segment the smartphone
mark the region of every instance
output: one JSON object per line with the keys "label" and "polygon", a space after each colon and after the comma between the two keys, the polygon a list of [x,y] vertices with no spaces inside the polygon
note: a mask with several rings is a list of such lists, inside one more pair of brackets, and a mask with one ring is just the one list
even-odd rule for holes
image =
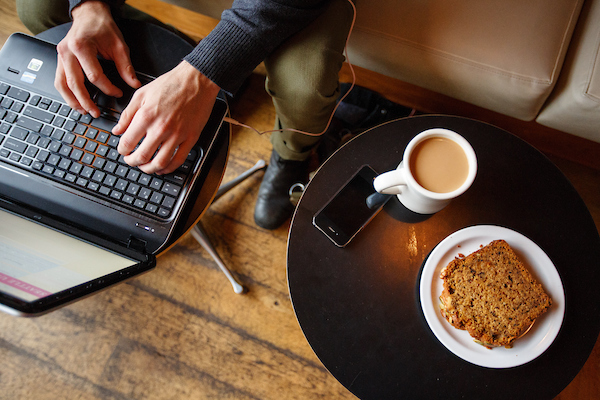
{"label": "smartphone", "polygon": [[339,247],[343,247],[347,245],[358,232],[379,212],[383,205],[383,203],[371,208],[367,204],[367,199],[376,192],[373,186],[373,181],[377,174],[370,166],[366,165],[359,169],[345,185],[329,200],[325,206],[314,215],[313,220],[313,225],[325,234],[333,243]]}

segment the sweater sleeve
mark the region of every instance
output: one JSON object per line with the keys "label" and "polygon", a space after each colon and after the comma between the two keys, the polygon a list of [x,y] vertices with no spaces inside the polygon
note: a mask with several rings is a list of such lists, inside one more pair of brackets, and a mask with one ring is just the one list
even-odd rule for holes
{"label": "sweater sleeve", "polygon": [[[117,8],[125,3],[125,0],[100,0],[110,5],[111,8]],[[71,15],[71,13],[74,8],[87,0],[69,0],[69,15]]]}
{"label": "sweater sleeve", "polygon": [[235,0],[231,9],[224,11],[221,20],[211,33],[205,37],[185,59],[188,62],[228,93],[235,93],[252,70],[288,38],[310,24],[324,11],[324,7],[329,1],[314,0]]}

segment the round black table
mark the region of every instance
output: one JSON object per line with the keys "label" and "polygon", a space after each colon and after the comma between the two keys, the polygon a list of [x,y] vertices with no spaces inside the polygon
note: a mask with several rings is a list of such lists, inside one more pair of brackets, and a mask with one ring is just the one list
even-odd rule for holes
{"label": "round black table", "polygon": [[[177,66],[186,55],[190,53],[194,46],[192,40],[176,34],[158,25],[139,20],[118,19],[117,23],[130,50],[130,57],[135,70],[156,77],[165,73]],[[175,226],[168,246],[163,249],[162,254],[173,246],[180,239],[196,224],[213,200],[224,174],[228,157],[231,132],[230,125],[223,123],[210,151],[207,155],[207,159],[194,187],[190,198],[195,200],[185,205],[180,223]],[[62,40],[71,27],[71,23],[67,23],[42,32],[37,37],[56,44]]]}
{"label": "round black table", "polygon": [[[304,192],[293,219],[288,244],[287,266],[290,295],[298,321],[311,347],[327,369],[349,390],[361,399],[423,398],[550,399],[562,391],[577,374],[587,360],[600,332],[600,304],[597,295],[600,278],[600,237],[585,204],[565,176],[540,152],[510,133],[478,121],[448,116],[421,116],[397,120],[374,128],[356,137],[336,152],[318,171]],[[565,317],[557,337],[546,351],[529,363],[509,368],[488,368],[475,365],[453,354],[436,338],[424,318],[419,299],[419,278],[424,261],[437,244],[452,233],[466,227],[480,224],[499,225],[520,232],[538,244],[553,261],[563,283],[566,301]],[[380,173],[396,167],[409,140],[420,132],[433,127],[442,127],[456,131],[470,141],[477,154],[479,167],[477,177],[471,188],[443,210],[429,218],[410,218],[395,197],[346,248],[338,248],[312,225],[312,217],[350,176],[363,164],[369,164]]]}

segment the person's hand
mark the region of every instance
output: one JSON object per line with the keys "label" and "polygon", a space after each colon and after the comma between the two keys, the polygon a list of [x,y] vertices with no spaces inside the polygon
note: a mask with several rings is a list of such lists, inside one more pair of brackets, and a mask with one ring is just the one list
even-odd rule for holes
{"label": "person's hand", "polygon": [[121,136],[118,147],[119,154],[125,155],[124,159],[129,165],[136,166],[146,173],[168,174],[178,168],[186,159],[189,152],[196,142],[210,115],[220,88],[187,62],[183,61],[172,70],[137,90],[126,108],[122,113],[119,122],[113,129],[113,133]]}
{"label": "person's hand", "polygon": [[58,57],[57,69],[55,79],[55,86],[70,107],[84,114],[90,113],[94,118],[99,117],[99,110],[92,100],[85,86],[84,76],[105,94],[115,97],[122,97],[122,91],[112,83],[104,73],[96,55],[99,55],[106,59],[114,61],[117,69],[124,81],[133,88],[137,88],[142,85],[137,78],[129,56],[129,49],[125,43],[122,35],[112,17],[109,6],[105,3],[98,1],[87,1],[72,9],[73,23],[71,28],[64,39],[57,45]]}

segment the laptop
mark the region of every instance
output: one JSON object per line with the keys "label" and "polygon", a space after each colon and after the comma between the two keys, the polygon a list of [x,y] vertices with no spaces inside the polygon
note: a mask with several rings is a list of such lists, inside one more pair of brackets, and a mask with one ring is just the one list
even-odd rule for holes
{"label": "laptop", "polygon": [[[103,114],[97,119],[77,113],[68,106],[54,87],[57,54],[55,45],[22,33],[12,34],[0,51],[0,310],[19,316],[40,315],[152,269],[156,264],[155,256],[173,244],[181,224],[188,216],[202,183],[199,177],[204,168],[211,167],[205,161],[221,128],[227,108],[226,100],[218,98],[208,122],[184,164],[176,171],[167,175],[150,175],[127,165],[116,149],[119,137],[110,133],[134,91],[119,78],[114,65],[102,64],[111,80],[124,91],[124,97],[117,99],[108,97],[89,84],[90,93]],[[143,83],[153,80],[152,76],[137,74]]]}

